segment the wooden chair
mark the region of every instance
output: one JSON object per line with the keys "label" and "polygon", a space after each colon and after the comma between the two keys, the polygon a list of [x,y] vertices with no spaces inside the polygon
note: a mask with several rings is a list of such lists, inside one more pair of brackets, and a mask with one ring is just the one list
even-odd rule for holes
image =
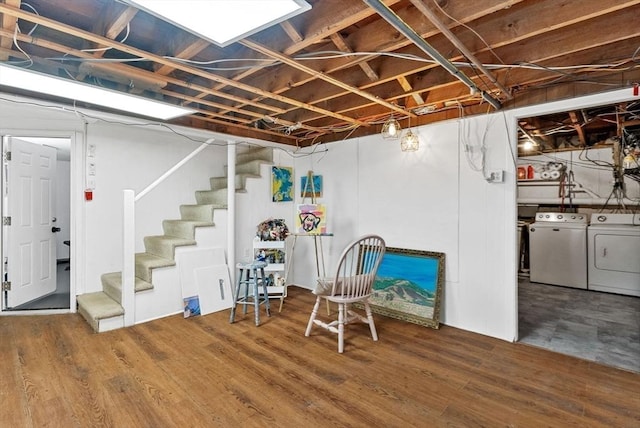
{"label": "wooden chair", "polygon": [[[304,336],[309,336],[314,325],[318,325],[338,335],[338,352],[342,353],[344,349],[344,326],[350,322],[357,320],[368,324],[374,341],[378,340],[377,333],[368,300],[372,292],[373,283],[379,266],[386,249],[385,241],[377,235],[366,235],[349,244],[340,256],[337,268],[333,277],[318,279],[318,285],[314,291],[317,296]],[[316,319],[322,298],[329,302],[334,302],[338,304],[338,319],[327,323]],[[350,309],[348,304],[359,302],[364,306],[366,318]]]}

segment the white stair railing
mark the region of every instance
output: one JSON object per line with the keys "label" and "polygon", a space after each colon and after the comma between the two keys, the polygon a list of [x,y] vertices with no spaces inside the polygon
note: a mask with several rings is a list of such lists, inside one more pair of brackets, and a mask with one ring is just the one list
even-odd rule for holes
{"label": "white stair railing", "polygon": [[[191,159],[212,143],[216,139],[209,139],[171,168],[152,183],[136,195],[133,189],[123,189],[123,258],[122,281],[122,306],[124,310],[124,326],[131,326],[135,324],[135,203],[151,191]],[[229,189],[235,189],[235,180],[229,179],[226,187]],[[228,190],[229,193],[234,191]]]}

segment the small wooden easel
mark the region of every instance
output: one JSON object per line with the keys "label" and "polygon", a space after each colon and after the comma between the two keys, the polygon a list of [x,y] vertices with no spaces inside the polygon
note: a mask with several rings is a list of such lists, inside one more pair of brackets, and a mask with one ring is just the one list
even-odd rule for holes
{"label": "small wooden easel", "polygon": [[[291,252],[293,257],[296,241],[298,236],[308,236],[313,237],[315,254],[316,268],[318,279],[326,277],[326,273],[322,241],[322,236],[333,236],[333,234],[326,233],[322,234],[321,233],[315,234],[307,234],[293,233],[294,237]],[[307,178],[304,189],[302,191],[302,203],[304,204],[308,196],[311,198],[311,204],[316,204],[316,192],[315,185],[313,181],[313,171],[307,171]],[[327,300],[327,312],[330,313],[329,303]]]}

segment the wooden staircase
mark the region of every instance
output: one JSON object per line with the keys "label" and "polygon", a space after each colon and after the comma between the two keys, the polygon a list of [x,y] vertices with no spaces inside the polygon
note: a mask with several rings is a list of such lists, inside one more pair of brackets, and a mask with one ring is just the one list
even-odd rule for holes
{"label": "wooden staircase", "polygon": [[[197,237],[200,228],[210,228],[216,226],[214,219],[217,210],[227,210],[227,176],[210,178],[210,189],[195,191],[196,204],[180,206],[180,219],[163,220],[163,234],[144,238],[145,252],[135,254],[135,284],[136,300],[140,292],[154,292],[153,271],[162,268],[176,268],[175,254],[177,248],[199,244]],[[124,327],[124,309],[121,305],[122,299],[122,281],[121,272],[111,272],[101,275],[102,291],[84,294],[77,297],[78,311],[87,321],[97,333]],[[237,154],[235,185],[236,192],[246,192],[246,179],[251,178],[260,178],[261,165],[273,163],[272,148],[256,148]],[[172,315],[180,311],[183,303],[178,301],[167,306],[177,308],[169,312],[154,315],[155,318]],[[226,241],[218,242],[219,246],[226,246]],[[180,284],[174,284],[176,288]]]}

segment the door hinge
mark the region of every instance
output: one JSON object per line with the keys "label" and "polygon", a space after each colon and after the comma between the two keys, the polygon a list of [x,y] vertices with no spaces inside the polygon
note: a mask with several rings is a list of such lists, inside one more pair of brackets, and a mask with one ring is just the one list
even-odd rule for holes
{"label": "door hinge", "polygon": [[4,153],[4,160],[7,161],[11,161],[11,151],[8,151]]}
{"label": "door hinge", "polygon": [[3,281],[2,284],[2,291],[10,291],[11,289],[11,281]]}
{"label": "door hinge", "polygon": [[4,216],[2,222],[3,225],[6,226],[10,226],[11,224],[11,216]]}

